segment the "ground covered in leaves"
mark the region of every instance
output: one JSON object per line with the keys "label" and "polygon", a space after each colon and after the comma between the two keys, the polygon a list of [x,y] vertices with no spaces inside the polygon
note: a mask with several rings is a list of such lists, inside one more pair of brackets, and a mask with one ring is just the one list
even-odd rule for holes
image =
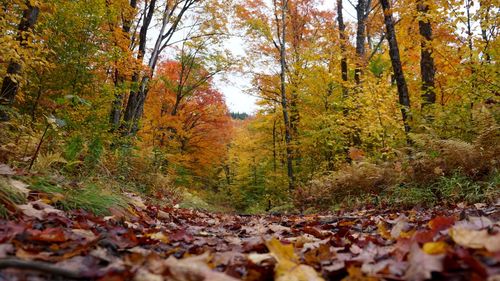
{"label": "ground covered in leaves", "polygon": [[129,211],[114,211],[112,216],[99,217],[83,211],[62,212],[30,193],[31,202],[17,206],[17,213],[9,219],[0,219],[0,280],[169,280],[173,281],[226,280],[279,280],[283,281],[334,280],[500,280],[500,205],[478,205],[402,211],[365,210],[317,215],[280,215],[252,216],[209,213],[187,209],[167,208],[146,205],[138,198],[133,198]]}

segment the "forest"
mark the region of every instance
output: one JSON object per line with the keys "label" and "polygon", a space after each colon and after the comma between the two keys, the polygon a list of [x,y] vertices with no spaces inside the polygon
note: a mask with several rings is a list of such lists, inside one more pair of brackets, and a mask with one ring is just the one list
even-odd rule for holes
{"label": "forest", "polygon": [[[493,0],[41,0],[0,0],[0,257],[0,280],[298,280],[498,280],[500,274],[500,73],[498,65],[500,4]],[[242,112],[232,104],[245,105],[231,90],[237,88],[255,100],[255,110]]]}

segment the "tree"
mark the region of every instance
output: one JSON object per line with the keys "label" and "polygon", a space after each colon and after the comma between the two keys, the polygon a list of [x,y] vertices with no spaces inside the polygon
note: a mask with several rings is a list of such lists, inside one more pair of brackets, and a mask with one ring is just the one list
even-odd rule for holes
{"label": "tree", "polygon": [[[118,20],[115,18],[110,20],[116,22],[117,24],[110,24],[110,28],[114,35],[115,43],[116,47],[120,48],[121,51],[127,54],[127,55],[116,60],[114,70],[113,77],[115,89],[115,97],[112,103],[110,115],[110,121],[113,130],[119,128],[122,117],[122,108],[127,88],[125,82],[130,75],[129,73],[132,69],[131,64],[133,65],[131,50],[132,46],[130,32],[137,7],[137,0],[130,0],[130,2],[116,1],[111,2],[116,5],[120,9],[117,16],[120,16],[121,22],[121,28],[118,27]],[[111,6],[109,2],[107,2],[108,6]]]}
{"label": "tree", "polygon": [[[222,94],[211,88],[210,79],[206,76],[208,72],[200,66],[191,69],[190,77],[180,77],[183,70],[182,62],[172,61],[160,63],[157,76],[152,82],[151,90],[145,105],[145,113],[144,128],[140,132],[145,145],[158,148],[164,151],[171,171],[180,166],[189,170],[198,176],[208,177],[211,170],[215,167],[220,167],[226,156],[229,139],[231,135],[231,119]],[[182,96],[179,96],[179,87],[182,87]]]}
{"label": "tree", "polygon": [[425,0],[419,0],[417,3],[417,9],[419,13],[419,32],[421,36],[421,53],[420,66],[422,81],[422,108],[427,105],[431,105],[436,102],[435,83],[434,84],[435,76],[435,66],[432,51],[432,27],[429,16],[429,3]]}
{"label": "tree", "polygon": [[[30,40],[31,32],[37,21],[40,10],[37,4],[32,4],[32,1],[26,1],[21,20],[18,26],[17,35],[17,40],[19,43],[19,51],[21,60],[27,60],[27,58],[22,56],[23,49],[27,48]],[[5,105],[10,106],[14,101],[18,92],[19,86],[19,82],[22,69],[22,62],[14,60],[11,60],[8,66],[6,76],[4,77],[0,91],[0,105]],[[9,119],[8,115],[4,111],[0,109],[0,121],[5,121]]]}
{"label": "tree", "polygon": [[[390,5],[389,0],[380,0],[382,7],[384,15],[384,19],[386,27],[386,37],[389,45],[389,49],[390,57],[395,78],[397,85],[399,100],[401,107],[402,118],[405,132],[408,134],[411,128],[409,124],[409,117],[410,101],[408,89],[405,78],[400,57],[400,54],[394,26],[394,22]],[[408,142],[411,141],[407,138]]]}
{"label": "tree", "polygon": [[[132,77],[132,82],[137,84],[137,89],[130,92],[124,115],[125,132],[131,134],[135,134],[139,128],[139,122],[144,110],[144,102],[147,96],[148,90],[148,83],[154,75],[155,70],[161,54],[164,50],[178,42],[172,41],[174,35],[179,29],[190,28],[191,30],[195,27],[199,27],[199,33],[195,34],[189,33],[189,37],[182,40],[183,42],[193,38],[199,38],[220,35],[220,32],[216,29],[221,27],[221,25],[212,25],[212,27],[206,25],[207,21],[204,14],[197,18],[198,13],[193,11],[197,8],[201,8],[202,4],[210,5],[211,1],[194,0],[166,1],[162,7],[156,0],[151,0],[149,3],[145,1],[143,12],[144,14],[139,34],[139,38],[137,59],[141,61],[145,58],[148,35],[149,28],[156,11],[161,10],[160,16],[161,20],[159,27],[159,32],[155,40],[155,44],[147,61],[146,70],[142,73],[138,71]],[[191,11],[194,18],[189,18],[194,24],[187,23],[187,26],[182,26],[187,16]]]}
{"label": "tree", "polygon": [[341,75],[343,83],[342,88],[343,97],[347,99],[348,93],[348,89],[346,84],[348,80],[348,69],[346,53],[346,29],[343,17],[343,0],[337,0],[337,19],[339,31],[339,37],[341,53]]}
{"label": "tree", "polygon": [[356,45],[356,49],[357,61],[354,76],[356,84],[359,85],[361,81],[360,77],[362,72],[362,67],[364,64],[365,56],[366,50],[365,52],[366,30],[366,22],[371,4],[371,0],[359,0],[355,7],[356,11],[357,22]]}
{"label": "tree", "polygon": [[[282,0],[281,6],[279,8],[281,11],[281,17],[276,19],[276,29],[280,54],[279,53],[280,65],[280,86],[281,104],[285,129],[285,136],[287,159],[287,172],[289,180],[289,189],[293,191],[295,184],[295,180],[293,170],[293,157],[291,145],[292,141],[291,128],[286,90],[286,15],[288,7],[288,0]],[[273,1],[276,13],[278,10],[277,1]]]}

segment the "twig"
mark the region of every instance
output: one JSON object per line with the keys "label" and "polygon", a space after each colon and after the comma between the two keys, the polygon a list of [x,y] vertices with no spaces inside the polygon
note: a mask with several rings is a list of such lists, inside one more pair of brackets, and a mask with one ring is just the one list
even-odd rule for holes
{"label": "twig", "polygon": [[85,274],[78,271],[74,271],[59,267],[52,264],[46,262],[34,261],[27,261],[14,258],[5,258],[0,260],[0,269],[11,268],[15,268],[27,270],[33,270],[64,277],[74,279],[87,279],[95,277],[91,274]]}
{"label": "twig", "polygon": [[41,147],[42,143],[47,132],[50,127],[50,125],[52,124],[48,123],[42,135],[38,144],[35,152],[32,158],[29,166],[28,171],[30,171],[37,157]]}

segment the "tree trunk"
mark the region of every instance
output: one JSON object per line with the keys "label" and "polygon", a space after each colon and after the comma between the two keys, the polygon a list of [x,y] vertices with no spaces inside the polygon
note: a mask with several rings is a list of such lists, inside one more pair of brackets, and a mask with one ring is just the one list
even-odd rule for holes
{"label": "tree trunk", "polygon": [[122,92],[123,90],[124,89],[120,89],[124,82],[124,77],[120,74],[118,69],[115,69],[115,78],[114,84],[116,93],[115,92],[115,97],[113,101],[111,110],[110,115],[110,123],[112,126],[113,130],[118,128],[120,124],[123,99],[124,96]]}
{"label": "tree trunk", "polygon": [[[19,87],[19,82],[12,77],[21,74],[22,68],[20,63],[16,61],[12,60],[9,64],[7,69],[7,73],[4,78],[0,92],[0,104],[10,106],[15,100]],[[27,8],[23,11],[23,15],[20,23],[18,26],[18,34],[17,39],[20,43],[21,48],[25,48],[28,43],[28,35],[25,33],[32,29],[36,23],[39,13],[39,7],[31,5],[30,1],[26,1]],[[1,110],[0,111],[0,121],[5,121],[9,119],[9,117],[7,113]]]}
{"label": "tree trunk", "polygon": [[[125,128],[124,133],[129,134],[133,134],[138,127],[136,123],[140,117],[139,113],[141,106],[140,107],[141,100],[144,100],[144,94],[143,90],[142,92],[144,79],[140,79],[139,73],[134,73],[132,77],[132,83],[137,85],[138,82],[139,89],[130,92],[129,98],[127,104],[124,115],[124,122]],[[139,45],[137,58],[139,61],[143,61],[146,51],[147,35],[149,28],[151,22],[153,17],[156,6],[156,0],[152,0],[150,1],[147,13],[144,18],[139,34]]]}
{"label": "tree trunk", "polygon": [[280,87],[281,101],[285,130],[286,155],[287,165],[287,173],[289,181],[289,190],[293,192],[295,185],[294,181],[293,164],[293,155],[291,145],[292,140],[290,124],[286,91],[286,13],[288,0],[282,0],[281,15],[281,32],[277,32],[279,33],[281,38],[279,38],[280,44],[280,65],[281,69],[280,76]]}
{"label": "tree trunk", "polygon": [[408,133],[410,132],[409,117],[410,104],[410,100],[408,90],[403,71],[401,62],[399,49],[394,26],[394,22],[390,5],[388,0],[380,0],[383,9],[384,15],[384,19],[386,27],[386,37],[388,41],[391,61],[393,69],[394,75],[394,79],[396,80],[400,106],[401,104],[401,110],[405,133],[407,134],[407,141],[409,144],[411,143],[408,137]]}
{"label": "tree trunk", "polygon": [[484,1],[479,1],[480,9],[480,11],[482,15],[480,21],[481,31],[481,35],[483,39],[484,45],[483,54],[484,52],[486,62],[491,64],[491,55],[489,49],[490,39],[488,35],[488,26],[490,19],[490,12],[492,5],[489,3],[485,3],[485,1],[483,0]]}
{"label": "tree trunk", "polygon": [[[122,117],[122,110],[124,95],[122,87],[126,79],[124,75],[120,73],[118,69],[115,69],[115,90],[120,91],[115,94],[115,98],[113,101],[111,110],[110,115],[110,122],[113,128],[116,129],[120,126],[120,122]],[[132,22],[131,19],[124,19],[122,28],[123,36],[127,36],[127,38],[130,38],[130,31]],[[137,0],[130,0],[130,8],[134,10],[137,8]]]}
{"label": "tree trunk", "polygon": [[356,49],[357,61],[354,76],[356,84],[359,85],[361,78],[360,78],[362,71],[362,67],[364,63],[365,55],[365,40],[366,18],[366,7],[367,3],[366,0],[358,0],[358,4],[356,5],[357,23],[356,45]]}
{"label": "tree trunk", "polygon": [[434,81],[435,73],[435,66],[432,54],[432,27],[428,16],[429,10],[429,5],[425,1],[427,0],[418,0],[417,5],[417,9],[420,15],[419,26],[419,32],[421,36],[421,54],[420,65],[422,81],[422,109],[427,105],[435,104],[436,100],[436,95],[434,89],[435,85]]}
{"label": "tree trunk", "polygon": [[348,69],[346,53],[346,40],[345,29],[346,27],[344,23],[343,16],[343,9],[342,0],[337,0],[337,18],[339,29],[339,34],[341,54],[341,77],[343,82],[342,87],[342,94],[343,98],[347,98],[348,94],[348,89],[346,85],[348,78]]}

